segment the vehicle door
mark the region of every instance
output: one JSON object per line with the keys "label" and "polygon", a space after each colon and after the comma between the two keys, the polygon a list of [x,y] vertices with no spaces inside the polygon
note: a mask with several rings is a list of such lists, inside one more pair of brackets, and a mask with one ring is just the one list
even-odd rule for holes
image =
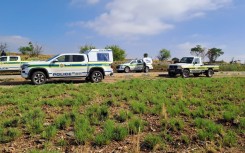
{"label": "vehicle door", "polygon": [[72,67],[71,69],[72,60],[72,56],[70,55],[63,55],[59,56],[53,60],[50,64],[49,69],[50,67],[49,73],[50,77],[67,77],[72,75],[71,73]]}
{"label": "vehicle door", "polygon": [[70,66],[71,68],[71,75],[74,76],[87,76],[87,61],[85,61],[85,59],[84,55],[72,55],[72,62]]}
{"label": "vehicle door", "polygon": [[201,64],[200,58],[195,58],[193,61],[193,63],[194,67],[193,72],[197,73],[201,73],[202,70],[201,67],[202,69]]}
{"label": "vehicle door", "polygon": [[143,60],[137,60],[137,64],[135,70],[140,71],[144,70],[143,69]]}
{"label": "vehicle door", "polygon": [[130,64],[129,68],[130,66],[130,70],[134,71],[136,69],[137,65],[137,60],[132,60],[130,63]]}
{"label": "vehicle door", "polygon": [[4,57],[0,57],[0,70],[8,70],[9,68],[8,69],[9,65],[7,64],[8,58],[7,56],[2,56]]}

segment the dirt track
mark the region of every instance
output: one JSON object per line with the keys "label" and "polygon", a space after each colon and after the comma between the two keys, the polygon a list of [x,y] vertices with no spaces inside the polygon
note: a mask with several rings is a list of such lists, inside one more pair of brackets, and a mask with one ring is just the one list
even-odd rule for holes
{"label": "dirt track", "polygon": [[[112,83],[121,80],[129,80],[133,78],[146,78],[150,79],[163,78],[168,78],[170,79],[167,74],[167,72],[152,72],[148,73],[114,73],[114,75],[110,77],[107,77],[102,81],[108,83]],[[0,87],[9,87],[19,85],[30,84],[32,83],[28,80],[23,79],[20,75],[0,75]],[[82,79],[78,78],[67,79],[61,78],[63,79],[53,79],[48,81],[48,83],[72,83],[77,84],[84,83],[86,82],[83,77]],[[213,77],[245,77],[245,73],[244,71],[242,72],[221,72],[215,73]],[[204,74],[203,76],[199,76],[201,77],[205,77]]]}

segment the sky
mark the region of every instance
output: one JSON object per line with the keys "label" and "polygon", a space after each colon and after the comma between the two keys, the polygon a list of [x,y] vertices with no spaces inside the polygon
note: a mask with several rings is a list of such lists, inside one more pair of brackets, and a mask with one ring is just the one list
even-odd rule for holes
{"label": "sky", "polygon": [[175,57],[179,58],[190,55],[190,49],[197,45],[201,45],[207,49],[215,47],[220,48],[224,51],[224,55],[220,56],[217,60],[224,60],[229,62],[232,58],[245,62],[245,0],[1,0],[0,7],[1,12],[0,25],[0,43],[6,43],[9,51],[18,52],[18,48],[22,46],[26,46],[30,41],[43,47],[43,53],[55,55],[59,53],[78,52],[80,47],[86,44],[95,46],[98,48],[103,48],[108,45],[117,45],[126,51],[127,58],[142,58],[144,53],[148,53],[149,57],[156,58],[161,49],[167,49],[171,51],[171,58]]}

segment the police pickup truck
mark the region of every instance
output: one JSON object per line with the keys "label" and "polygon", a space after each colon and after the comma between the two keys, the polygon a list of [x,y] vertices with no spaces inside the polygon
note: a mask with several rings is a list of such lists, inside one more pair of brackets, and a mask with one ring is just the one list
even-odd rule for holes
{"label": "police pickup truck", "polygon": [[0,56],[0,72],[4,71],[5,72],[20,71],[21,69],[20,67],[22,66],[20,65],[24,63],[28,61],[21,61],[21,57],[19,56]]}
{"label": "police pickup truck", "polygon": [[196,77],[197,77],[202,74],[206,75],[208,77],[212,77],[214,73],[219,71],[219,66],[217,65],[204,65],[201,58],[199,57],[183,57],[180,61],[179,63],[174,64],[170,64],[168,67],[168,75],[171,77],[173,77],[177,75],[178,74],[182,75],[183,78],[187,78],[192,74]]}
{"label": "police pickup truck", "polygon": [[116,67],[117,72],[122,72],[129,73],[130,71],[134,71],[143,72],[144,63],[144,61],[146,65],[145,70],[146,73],[153,69],[152,63],[153,63],[152,59],[148,57],[149,58],[139,59],[130,60],[125,63],[121,64],[117,66]]}
{"label": "police pickup truck", "polygon": [[40,62],[32,62],[26,63],[21,66],[21,75],[23,78],[30,79],[33,84],[37,85],[44,84],[48,79],[55,78],[65,78],[80,77],[84,77],[88,80],[96,83],[101,82],[104,77],[108,75],[113,75],[113,70],[111,67],[113,61],[113,57],[112,50],[108,49],[93,49],[87,51],[83,54],[75,53],[70,53],[60,54],[55,56],[51,58],[46,61]]}

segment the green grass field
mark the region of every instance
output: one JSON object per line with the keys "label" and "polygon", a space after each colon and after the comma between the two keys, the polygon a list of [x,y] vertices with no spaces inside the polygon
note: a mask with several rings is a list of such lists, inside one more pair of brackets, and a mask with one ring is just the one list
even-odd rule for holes
{"label": "green grass field", "polygon": [[227,151],[244,152],[245,134],[245,78],[194,78],[188,79],[177,78],[173,79],[136,79],[111,83],[101,83],[97,84],[83,83],[78,85],[70,84],[47,84],[39,86],[27,85],[18,86],[10,88],[0,88],[0,144],[1,152],[14,148],[16,152],[62,152],[66,151],[75,152],[85,152],[89,150],[95,151],[110,152],[114,150],[125,152],[147,152],[151,151],[162,152],[181,152],[185,151],[204,152],[222,152]]}

